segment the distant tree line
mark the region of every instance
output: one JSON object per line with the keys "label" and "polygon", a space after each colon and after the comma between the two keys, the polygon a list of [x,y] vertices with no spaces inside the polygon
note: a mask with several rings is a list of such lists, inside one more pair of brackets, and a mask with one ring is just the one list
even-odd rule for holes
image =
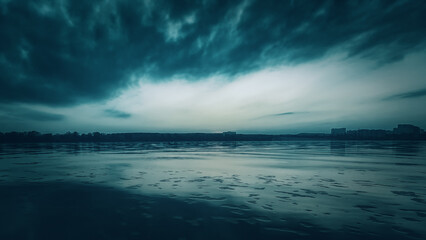
{"label": "distant tree line", "polygon": [[378,132],[368,132],[368,134],[361,132],[354,134],[346,134],[342,135],[307,133],[280,135],[256,134],[236,134],[214,133],[108,133],[110,134],[97,132],[89,133],[67,132],[63,134],[43,134],[36,131],[28,132],[14,132],[0,133],[0,142],[5,143],[45,142],[137,142],[135,141],[144,142],[187,141],[274,141],[297,140],[426,140],[426,134],[405,135],[387,134],[377,134]]}
{"label": "distant tree line", "polygon": [[267,141],[274,140],[275,135],[240,135],[242,134],[229,135],[218,133],[208,134],[210,133],[113,133],[109,134],[97,132],[80,134],[77,132],[68,132],[64,134],[44,134],[34,131],[28,132],[16,132],[0,133],[0,142],[6,143],[29,142],[121,142],[144,141],[223,141],[249,140],[262,141]]}

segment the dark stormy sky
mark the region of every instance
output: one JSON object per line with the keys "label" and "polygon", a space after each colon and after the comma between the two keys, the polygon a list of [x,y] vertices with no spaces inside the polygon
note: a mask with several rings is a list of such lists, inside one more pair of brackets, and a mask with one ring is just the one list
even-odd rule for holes
{"label": "dark stormy sky", "polygon": [[145,131],[154,132],[218,132],[228,130],[244,132],[286,133],[297,132],[328,132],[331,127],[390,129],[398,123],[411,123],[426,129],[426,1],[304,1],[300,0],[286,1],[251,0],[239,1],[172,1],[150,0],[139,1],[85,0],[0,0],[0,131],[20,131],[37,130],[42,132],[91,131],[116,132]]}

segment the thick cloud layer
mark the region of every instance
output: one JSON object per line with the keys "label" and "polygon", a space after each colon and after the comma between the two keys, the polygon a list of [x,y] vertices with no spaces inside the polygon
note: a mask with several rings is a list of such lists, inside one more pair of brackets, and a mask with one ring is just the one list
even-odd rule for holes
{"label": "thick cloud layer", "polygon": [[41,103],[51,105],[72,105],[77,103],[95,101],[113,96],[120,90],[128,86],[141,76],[146,76],[151,79],[166,81],[172,77],[181,76],[194,81],[214,75],[233,76],[277,65],[302,63],[320,58],[333,51],[340,51],[350,57],[369,58],[380,64],[401,60],[408,53],[424,47],[426,38],[426,1],[420,1],[220,1],[100,1],[35,0],[31,1],[3,0],[0,5],[0,102],[13,102]]}

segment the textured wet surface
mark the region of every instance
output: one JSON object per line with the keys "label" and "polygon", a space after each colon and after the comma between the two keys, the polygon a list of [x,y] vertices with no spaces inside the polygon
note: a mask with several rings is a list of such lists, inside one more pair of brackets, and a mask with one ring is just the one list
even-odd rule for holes
{"label": "textured wet surface", "polygon": [[0,144],[0,239],[161,239],[281,239],[285,237],[293,239],[330,238],[343,239],[424,239],[426,235],[424,224],[426,220],[426,144],[421,142],[351,142],[306,141],[300,142],[228,142],[138,143],[60,144]]}

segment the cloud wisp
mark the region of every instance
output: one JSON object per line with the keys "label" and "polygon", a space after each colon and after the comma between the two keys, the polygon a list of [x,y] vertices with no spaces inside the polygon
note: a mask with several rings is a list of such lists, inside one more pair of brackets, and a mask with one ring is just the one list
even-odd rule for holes
{"label": "cloud wisp", "polygon": [[66,119],[65,115],[52,112],[49,112],[41,110],[34,109],[29,107],[19,106],[12,106],[14,107],[8,106],[0,105],[0,115],[2,115],[2,117],[14,119],[19,120],[26,120],[44,122],[54,122],[61,121]]}
{"label": "cloud wisp", "polygon": [[409,99],[418,98],[426,96],[426,87],[425,89],[415,90],[398,94],[392,95],[383,99],[384,101],[388,101],[405,99]]}
{"label": "cloud wisp", "polygon": [[121,119],[126,119],[131,117],[132,115],[128,113],[122,111],[111,109],[108,109],[104,110],[105,115],[108,117],[116,118]]}

